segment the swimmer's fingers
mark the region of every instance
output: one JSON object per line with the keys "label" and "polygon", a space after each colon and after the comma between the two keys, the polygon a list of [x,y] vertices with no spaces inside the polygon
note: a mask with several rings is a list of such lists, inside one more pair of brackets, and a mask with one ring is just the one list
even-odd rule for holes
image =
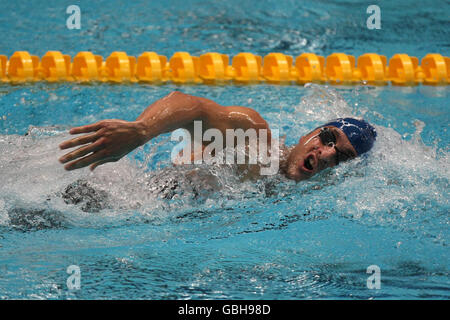
{"label": "swimmer's fingers", "polygon": [[101,138],[96,141],[86,146],[81,147],[59,158],[60,163],[66,163],[75,159],[77,159],[86,155],[92,152],[96,152],[102,148],[104,144],[104,140],[105,139]]}
{"label": "swimmer's fingers", "polygon": [[90,165],[97,162],[107,160],[106,157],[106,153],[104,150],[100,150],[87,156],[77,160],[71,162],[65,165],[64,168],[69,171],[82,168]]}
{"label": "swimmer's fingers", "polygon": [[72,134],[88,133],[91,132],[96,131],[100,129],[104,126],[104,121],[99,121],[101,122],[93,123],[95,124],[86,125],[78,127],[73,127],[75,128],[70,129],[69,133]]}
{"label": "swimmer's fingers", "polygon": [[101,131],[97,131],[97,132],[68,140],[63,142],[59,145],[60,149],[66,149],[85,144],[91,142],[95,141],[101,134]]}
{"label": "swimmer's fingers", "polygon": [[115,162],[119,159],[107,158],[109,159],[102,160],[94,163],[90,165],[90,170],[93,171],[96,167],[109,162]]}

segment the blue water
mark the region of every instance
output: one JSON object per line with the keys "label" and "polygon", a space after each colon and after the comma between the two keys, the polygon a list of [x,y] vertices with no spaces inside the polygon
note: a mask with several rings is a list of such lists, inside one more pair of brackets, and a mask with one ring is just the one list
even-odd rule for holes
{"label": "blue water", "polygon": [[[17,86],[0,84],[0,298],[53,299],[443,299],[450,298],[449,261],[449,157],[450,89],[446,87],[330,87],[314,85],[302,86],[210,86],[94,85],[37,83]],[[178,1],[156,2],[138,1],[125,5],[113,1],[79,2],[82,13],[82,29],[78,31],[65,29],[67,2],[22,1],[17,4],[4,1],[0,15],[0,54],[10,55],[17,50],[26,50],[41,56],[48,50],[59,50],[72,56],[86,49],[107,57],[114,50],[124,50],[133,55],[152,50],[170,57],[173,52],[184,50],[197,55],[211,50],[233,55],[244,50],[260,54],[279,51],[295,56],[305,51],[326,55],[338,51],[356,55],[371,51],[391,56],[398,51],[421,57],[432,51],[449,56],[449,2],[422,1],[413,7],[409,1],[379,2],[382,12],[382,30],[365,29],[367,3],[354,1],[336,3],[329,1],[222,1],[212,2]],[[277,175],[257,182],[242,182],[229,167],[199,168],[220,177],[220,190],[197,198],[189,189],[171,199],[165,199],[151,191],[154,185],[148,183],[161,176],[182,180],[188,169],[171,170],[170,153],[174,145],[169,135],[159,137],[118,162],[100,167],[92,174],[87,170],[66,173],[56,159],[63,153],[56,146],[68,137],[67,128],[107,118],[134,120],[146,106],[174,90],[207,97],[225,105],[244,105],[255,109],[292,144],[302,135],[330,118],[348,115],[363,116],[375,125],[379,133],[376,145],[368,156],[343,164],[298,184]],[[80,177],[109,196],[105,208],[86,212],[78,205],[65,203],[58,194]],[[81,290],[70,290],[67,286],[67,267],[75,264],[81,269]],[[368,289],[366,269],[375,264],[381,269],[381,289]]]}

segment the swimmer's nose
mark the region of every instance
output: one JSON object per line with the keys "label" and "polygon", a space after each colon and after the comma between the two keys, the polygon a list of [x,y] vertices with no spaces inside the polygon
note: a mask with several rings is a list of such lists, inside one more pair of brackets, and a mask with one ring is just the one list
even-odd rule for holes
{"label": "swimmer's nose", "polygon": [[317,152],[318,158],[320,163],[324,163],[324,167],[330,167],[335,165],[336,151],[334,145],[322,145],[322,146],[318,148],[318,154]]}

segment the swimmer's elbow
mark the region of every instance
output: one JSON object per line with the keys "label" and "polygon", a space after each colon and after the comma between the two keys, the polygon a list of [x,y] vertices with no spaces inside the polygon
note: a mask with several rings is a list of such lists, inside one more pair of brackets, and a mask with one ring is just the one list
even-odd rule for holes
{"label": "swimmer's elbow", "polygon": [[166,97],[178,100],[193,101],[198,102],[198,97],[188,94],[186,94],[180,91],[173,91],[166,96]]}
{"label": "swimmer's elbow", "polygon": [[167,96],[172,98],[179,103],[176,104],[181,108],[188,110],[196,115],[196,119],[208,121],[207,120],[212,117],[215,117],[219,111],[225,108],[214,101],[209,99],[188,94],[178,91],[173,91]]}
{"label": "swimmer's elbow", "polygon": [[168,99],[170,97],[179,97],[188,96],[180,91],[175,91],[177,90],[173,91],[167,95]]}

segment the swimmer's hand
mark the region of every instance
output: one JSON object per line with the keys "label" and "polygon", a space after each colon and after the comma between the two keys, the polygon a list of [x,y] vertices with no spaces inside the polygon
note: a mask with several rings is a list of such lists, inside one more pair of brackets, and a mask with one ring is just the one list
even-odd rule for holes
{"label": "swimmer's hand", "polygon": [[121,120],[103,120],[93,124],[77,127],[71,129],[69,134],[75,134],[88,133],[86,134],[63,142],[59,145],[60,149],[66,149],[81,146],[77,149],[66,154],[58,159],[62,163],[67,163],[64,167],[67,170],[73,170],[89,166],[92,171],[98,166],[108,162],[115,162],[136,148],[142,145],[147,141],[146,137],[145,126],[139,121],[130,122]]}

